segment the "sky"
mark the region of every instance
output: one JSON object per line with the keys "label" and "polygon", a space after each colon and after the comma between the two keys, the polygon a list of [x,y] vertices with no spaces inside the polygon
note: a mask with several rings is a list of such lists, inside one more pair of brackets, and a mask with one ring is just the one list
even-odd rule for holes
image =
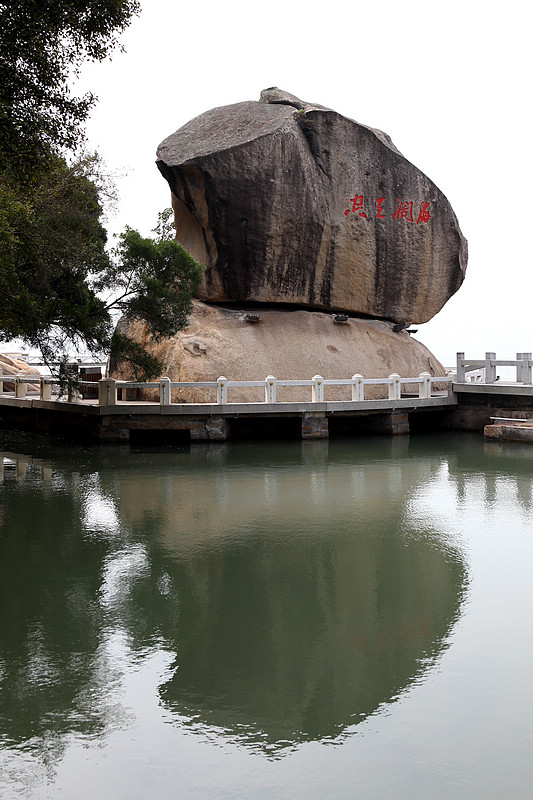
{"label": "sky", "polygon": [[417,336],[448,368],[454,365],[458,350],[473,358],[482,358],[487,350],[504,359],[533,349],[533,332],[530,312],[533,282],[530,236],[529,187],[533,185],[530,108],[532,68],[528,7],[525,0],[501,2],[474,0],[381,0],[319,3],[297,0],[273,0],[265,4],[238,1],[187,3],[176,0],[142,0],[142,11],[121,38],[125,51],[100,64],[86,65],[74,91],[90,90],[99,98],[86,129],[89,148],[98,150],[116,177],[120,200],[114,216],[109,218],[107,229],[116,234],[128,225],[149,236],[160,210],[170,205],[169,187],[155,166],[157,145],[192,118],[212,108],[246,100],[258,100],[261,90],[273,85],[387,133],[404,156],[429,177],[449,199],[469,244],[469,263],[462,288],[429,323],[419,326]]}

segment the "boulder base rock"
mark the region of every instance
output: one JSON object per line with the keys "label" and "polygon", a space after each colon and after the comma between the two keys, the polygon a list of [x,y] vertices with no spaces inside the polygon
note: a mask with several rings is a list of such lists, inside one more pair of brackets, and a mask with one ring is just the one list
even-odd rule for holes
{"label": "boulder base rock", "polygon": [[[14,355],[0,354],[0,367],[5,375],[16,375],[22,372],[31,375],[40,375],[39,370],[27,364],[21,356]],[[3,383],[4,391],[14,391],[15,387],[13,382],[5,381]],[[39,384],[31,383],[28,388],[29,393],[34,393],[39,391]]]}
{"label": "boulder base rock", "polygon": [[422,323],[432,318],[462,283],[467,261],[467,245],[448,200],[430,180],[398,152],[387,135],[323,107],[304,102],[276,89],[265,90],[260,102],[250,101],[211,110],[184,125],[158,147],[158,166],[172,190],[178,240],[207,268],[200,298],[212,302],[293,304],[302,307],[336,310],[396,321]]}
{"label": "boulder base rock", "polygon": [[[358,373],[367,378],[386,377],[395,371],[403,377],[417,377],[422,371],[438,376],[446,374],[444,368],[423,344],[412,338],[406,331],[394,332],[391,325],[383,321],[351,318],[345,323],[335,324],[333,314],[313,311],[254,310],[254,316],[259,316],[259,321],[253,324],[245,320],[250,310],[235,310],[195,301],[188,327],[173,337],[157,344],[149,339],[140,323],[132,323],[127,332],[164,362],[163,373],[173,381],[215,381],[222,376],[230,380],[261,380],[272,374],[278,379],[310,379],[318,373],[327,379],[349,378]],[[212,389],[173,390],[173,402],[215,402],[217,392]],[[229,389],[229,402],[264,401],[264,388]],[[277,401],[311,400],[311,388],[278,387]],[[350,387],[332,388],[326,387],[326,400],[351,400]],[[385,387],[368,387],[366,397],[373,398],[387,396]],[[129,379],[128,372],[112,369],[113,377]]]}

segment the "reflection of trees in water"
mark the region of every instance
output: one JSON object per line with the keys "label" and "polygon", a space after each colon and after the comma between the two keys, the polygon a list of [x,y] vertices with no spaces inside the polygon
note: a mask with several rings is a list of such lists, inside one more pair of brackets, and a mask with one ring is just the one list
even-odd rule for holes
{"label": "reflection of trees in water", "polygon": [[113,668],[107,659],[103,645],[104,614],[98,600],[103,562],[108,548],[105,542],[84,539],[80,521],[82,514],[79,495],[72,491],[67,476],[50,474],[49,480],[41,480],[37,469],[11,487],[5,483],[2,491],[4,516],[0,539],[0,606],[2,610],[0,629],[1,699],[2,732],[8,741],[42,740],[43,751],[57,746],[56,731],[77,731],[96,736],[106,725],[108,695],[102,692],[104,672],[106,684],[112,684]]}
{"label": "reflection of trees in water", "polygon": [[117,693],[121,677],[132,665],[117,663],[115,640],[125,635],[132,657],[158,645],[176,654],[173,676],[160,687],[162,702],[176,714],[177,724],[207,725],[265,747],[335,736],[399,694],[438,653],[459,609],[466,576],[460,556],[430,524],[419,536],[410,527],[408,500],[438,469],[441,462],[423,455],[410,458],[404,443],[376,439],[369,444],[198,447],[182,453],[117,452],[63,453],[57,462],[32,460],[32,470],[20,467],[18,480],[4,482],[4,526],[0,540],[0,604],[8,610],[0,624],[3,733],[14,742],[73,731],[97,737],[114,724],[126,724]]}

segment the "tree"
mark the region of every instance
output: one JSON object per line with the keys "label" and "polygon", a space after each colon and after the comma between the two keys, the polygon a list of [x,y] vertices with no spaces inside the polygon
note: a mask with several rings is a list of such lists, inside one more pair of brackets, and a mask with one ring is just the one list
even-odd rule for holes
{"label": "tree", "polygon": [[[173,211],[169,208],[160,214],[155,239],[144,238],[136,231],[129,228],[121,235],[119,244],[115,251],[115,258],[104,271],[96,285],[101,291],[112,285],[115,293],[108,305],[108,309],[119,310],[123,313],[122,323],[139,320],[145,323],[148,332],[156,342],[185,328],[192,309],[192,297],[199,289],[204,269],[177,241],[166,238],[169,234],[168,222]],[[136,378],[150,378],[160,374],[162,365],[156,357],[146,352],[140,344],[133,341],[121,331],[121,326],[117,326],[111,340],[111,353],[115,364],[127,362]]]}
{"label": "tree", "polygon": [[83,125],[95,100],[91,93],[78,98],[71,94],[70,84],[85,60],[103,61],[117,46],[118,38],[141,8],[137,0],[32,0],[19,0],[12,2],[0,1],[0,171],[6,171],[19,177],[33,173],[36,162],[47,161],[51,153],[57,153],[59,148],[74,149],[83,137]]}
{"label": "tree", "polygon": [[54,358],[67,339],[83,339],[88,348],[101,349],[108,323],[103,301],[99,299],[87,281],[90,276],[102,273],[110,261],[105,249],[107,235],[100,221],[102,211],[98,189],[91,177],[99,160],[94,156],[82,157],[69,165],[62,157],[50,154],[47,169],[36,170],[30,180],[19,183],[13,179],[0,182],[0,287],[4,301],[0,310],[1,338],[5,340],[20,337],[34,347],[39,347],[46,359]]}
{"label": "tree", "polygon": [[[94,353],[108,352],[112,343],[116,358],[129,361],[138,374],[151,378],[160,368],[159,362],[114,329],[114,314],[121,312],[126,320],[141,319],[155,338],[172,334],[185,325],[191,308],[191,297],[200,283],[201,267],[175,242],[163,240],[160,231],[155,240],[143,239],[137,232],[127,229],[111,256],[106,250],[106,232],[101,224],[103,196],[109,190],[96,155],[82,155],[67,160],[67,150],[75,151],[83,140],[83,125],[95,100],[91,93],[80,98],[72,95],[69,84],[85,60],[104,60],[117,45],[119,36],[140,9],[138,0],[19,0],[12,4],[0,0],[0,289],[3,301],[0,307],[0,341],[21,338],[31,346],[39,348],[48,364],[59,360],[69,346],[88,348]],[[170,211],[159,222],[168,228]]]}
{"label": "tree", "polygon": [[106,250],[106,233],[101,224],[102,181],[97,185],[99,158],[93,155],[80,158],[70,164],[58,156],[51,159],[50,168],[34,175],[31,186],[0,183],[0,291],[4,300],[0,307],[0,339],[21,338],[31,346],[40,349],[47,363],[58,362],[69,347],[84,347],[95,353],[108,353],[112,343],[116,359],[128,361],[140,377],[152,377],[160,367],[159,363],[121,333],[114,334],[114,319],[119,312],[128,320],[143,320],[154,339],[172,335],[185,326],[192,307],[192,295],[198,290],[203,268],[175,241],[166,240],[170,209],[163,213],[154,239],[145,238],[130,228],[121,235],[118,246],[109,254]]}

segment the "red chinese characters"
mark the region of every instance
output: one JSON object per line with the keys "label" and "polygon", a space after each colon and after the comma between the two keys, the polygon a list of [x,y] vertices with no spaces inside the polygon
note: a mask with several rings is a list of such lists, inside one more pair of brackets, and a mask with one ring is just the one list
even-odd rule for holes
{"label": "red chinese characters", "polygon": [[359,212],[359,216],[363,218],[367,217],[366,213],[363,210],[364,196],[356,194],[354,198],[350,199],[350,201],[352,204],[352,208],[345,210],[344,214],[347,215],[352,211],[354,213]]}
{"label": "red chinese characters", "polygon": [[429,202],[420,202],[420,208],[418,217],[417,222],[417,226],[420,222],[424,223],[428,223],[431,217],[429,213]]}
{"label": "red chinese characters", "polygon": [[399,198],[397,202],[396,209],[393,215],[393,219],[397,220],[404,219],[407,221],[414,222],[412,213],[413,203],[409,201],[405,201]]}
{"label": "red chinese characters", "polygon": [[[415,219],[413,214],[417,214],[414,210],[414,202],[399,197],[396,203],[396,207],[392,215],[392,219],[399,222],[403,221],[413,223],[415,223]],[[364,209],[364,195],[355,194],[353,198],[350,199],[351,207],[344,211],[345,216],[351,213],[357,213],[362,218],[366,219],[367,215]],[[426,201],[422,201],[419,205],[418,216],[416,220],[416,225],[423,224],[427,224],[431,218],[430,210],[430,202]],[[386,219],[385,197],[380,197],[375,199],[376,208],[375,215],[376,219]]]}

